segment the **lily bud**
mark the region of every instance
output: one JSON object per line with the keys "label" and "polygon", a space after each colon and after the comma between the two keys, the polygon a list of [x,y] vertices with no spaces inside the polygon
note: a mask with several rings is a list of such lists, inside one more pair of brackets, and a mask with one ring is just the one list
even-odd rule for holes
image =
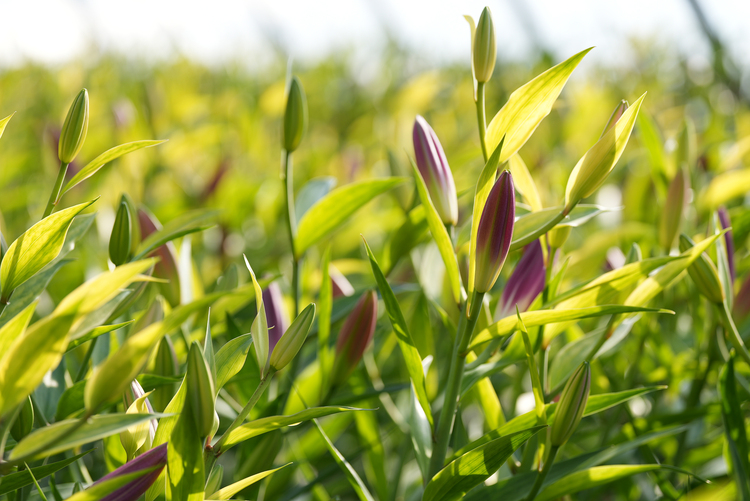
{"label": "lily bud", "polygon": [[[151,421],[145,421],[130,427],[120,433],[120,440],[124,448],[129,459],[134,457],[139,449],[140,449],[151,439],[149,443],[153,442],[152,425]],[[131,397],[140,394],[130,405],[127,410],[127,413],[144,414],[151,412],[150,405],[147,404],[147,394],[143,392],[139,383],[135,382],[135,386],[131,385]],[[155,426],[153,429],[155,433]]]}
{"label": "lily bud", "polygon": [[686,203],[687,179],[683,168],[679,168],[669,187],[665,205],[661,215],[659,234],[659,241],[662,248],[669,251],[680,228]]}
{"label": "lily bud", "polygon": [[[153,393],[153,392],[146,393],[138,381],[139,380],[133,380],[130,386],[123,396],[124,397],[125,405],[129,407],[133,405],[140,397],[147,397]],[[153,440],[158,424],[157,419],[153,419],[150,421],[149,436],[150,440],[148,442],[150,449],[150,444]],[[147,413],[154,413],[154,410],[149,399],[150,398],[144,398],[144,402]]]}
{"label": "lily bud", "polygon": [[569,236],[571,232],[572,228],[571,226],[557,226],[548,232],[548,238],[549,246],[555,249],[560,249],[564,244]]}
{"label": "lily bud", "polygon": [[622,116],[629,106],[628,102],[626,100],[622,100],[614,110],[604,128],[600,138],[604,136],[616,123]]}
{"label": "lily bud", "polygon": [[277,282],[272,282],[262,291],[263,303],[269,328],[269,353],[272,352],[277,343],[289,326],[289,319],[284,306],[281,291]]}
{"label": "lily bud", "polygon": [[504,288],[495,313],[495,320],[499,320],[514,314],[516,305],[520,311],[526,311],[533,301],[544,288],[545,282],[545,267],[544,258],[540,241],[536,240],[525,247],[523,255],[519,261]]}
{"label": "lily bud", "polygon": [[[717,304],[723,303],[724,297],[724,291],[721,285],[717,270],[714,264],[704,252],[700,257],[693,262],[688,269],[688,272],[700,293],[710,301]],[[695,244],[687,235],[681,234],[679,240],[679,250],[683,253],[695,245]]]}
{"label": "lily bud", "polygon": [[109,258],[116,267],[127,262],[131,256],[131,223],[130,214],[127,204],[123,198],[120,204],[116,216],[109,243]]}
{"label": "lily bud", "polygon": [[206,362],[199,344],[194,341],[191,346],[188,357],[187,380],[187,398],[192,412],[198,435],[205,438],[210,435],[214,422],[215,400],[214,382],[211,378],[210,370]]}
{"label": "lily bud", "polygon": [[473,48],[472,61],[475,77],[478,82],[483,83],[489,81],[493,73],[496,61],[497,47],[495,37],[494,26],[489,7],[485,7],[481,14],[475,31]]}
{"label": "lily bud", "polygon": [[[159,262],[155,263],[153,276],[166,280],[169,282],[159,284],[160,290],[171,306],[175,307],[179,305],[181,301],[180,284],[180,279],[177,266],[177,255],[174,243],[170,241],[154,250],[149,256],[159,257]],[[142,207],[138,209],[138,218],[141,237],[144,239],[162,228],[161,224],[155,216]]]}
{"label": "lily bud", "polygon": [[740,288],[734,299],[733,308],[732,310],[734,319],[738,324],[744,321],[750,313],[750,277],[748,277]]}
{"label": "lily bud", "polygon": [[551,432],[551,446],[559,447],[565,444],[574,432],[581,420],[589,397],[591,376],[589,363],[584,361],[566,383],[557,406]]}
{"label": "lily bud", "polygon": [[[734,259],[735,249],[732,230],[731,229],[724,234],[727,253],[727,258],[731,283],[734,284],[736,275]],[[725,207],[721,206],[718,210],[718,215],[721,226],[723,230],[731,228],[731,221],[728,213]]]}
{"label": "lily bud", "polygon": [[349,376],[356,367],[361,359],[374,334],[377,317],[377,298],[374,291],[369,291],[362,296],[349,315],[341,329],[337,340],[335,360],[330,381],[337,382],[342,382]]}
{"label": "lily bud", "polygon": [[298,148],[306,128],[307,120],[307,107],[306,98],[303,87],[297,77],[293,76],[291,82],[287,98],[283,127],[283,135],[284,147],[287,152],[292,152]]}
{"label": "lily bud", "polygon": [[678,140],[676,155],[676,163],[678,168],[685,166],[686,168],[690,168],[694,165],[696,156],[696,138],[695,127],[692,121],[686,118],[683,124]]}
{"label": "lily bud", "polygon": [[503,171],[496,182],[489,194],[478,226],[476,248],[475,279],[475,291],[482,293],[489,291],[495,283],[501,271],[508,254],[512,239],[515,215],[515,194],[512,176],[509,171]]}
{"label": "lily bud", "polygon": [[423,178],[435,208],[444,224],[456,225],[458,221],[458,210],[457,195],[453,177],[441,144],[434,131],[424,118],[418,115],[415,120],[413,128],[413,142],[417,166]]}
{"label": "lily bud", "polygon": [[148,451],[101,478],[93,485],[121,476],[135,473],[139,471],[154,468],[154,470],[133,480],[127,484],[111,493],[103,497],[100,501],[131,501],[140,498],[159,477],[167,462],[167,442]]}
{"label": "lily bud", "polygon": [[223,478],[224,469],[222,465],[216,464],[213,468],[206,482],[205,491],[205,499],[211,499],[211,496],[215,493],[220,489]]}
{"label": "lily bud", "polygon": [[316,309],[315,304],[311,303],[300,313],[285,333],[278,341],[270,356],[270,367],[278,371],[286,367],[297,354],[301,348],[307,336],[312,325]]}
{"label": "lily bud", "polygon": [[84,88],[79,93],[71,105],[63,125],[58,146],[58,156],[60,161],[67,164],[71,163],[80,151],[85,140],[87,132],[89,119],[89,98],[87,90]]}
{"label": "lily bud", "polygon": [[10,430],[11,436],[18,442],[20,441],[32,431],[34,420],[34,415],[33,406],[30,397],[27,397],[23,404],[19,413]]}
{"label": "lily bud", "polygon": [[330,264],[329,269],[329,274],[331,281],[333,298],[344,297],[351,297],[355,292],[353,287],[346,277],[334,266]]}
{"label": "lily bud", "polygon": [[[154,374],[161,376],[177,376],[179,367],[177,357],[173,344],[169,336],[163,336],[160,341],[156,354],[154,364]],[[177,390],[176,383],[161,386],[155,389],[151,399],[155,408],[162,413],[171,400]]]}

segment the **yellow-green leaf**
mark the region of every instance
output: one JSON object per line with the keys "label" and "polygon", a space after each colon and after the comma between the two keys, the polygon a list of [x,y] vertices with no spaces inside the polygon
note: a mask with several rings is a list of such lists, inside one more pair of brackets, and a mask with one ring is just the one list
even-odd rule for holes
{"label": "yellow-green leaf", "polygon": [[0,120],[0,138],[1,138],[8,123],[13,116],[14,116],[15,112],[14,113]]}
{"label": "yellow-green leaf", "polygon": [[221,489],[210,496],[212,500],[227,500],[247,487],[267,477],[273,473],[293,463],[288,463],[280,467],[255,474]]}
{"label": "yellow-green leaf", "polygon": [[535,183],[525,163],[518,153],[510,157],[508,163],[509,169],[513,177],[515,187],[534,212],[542,210],[542,202]]}

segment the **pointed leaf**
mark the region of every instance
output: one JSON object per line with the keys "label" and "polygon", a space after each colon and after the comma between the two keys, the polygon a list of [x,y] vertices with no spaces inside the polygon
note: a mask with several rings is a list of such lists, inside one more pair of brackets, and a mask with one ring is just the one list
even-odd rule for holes
{"label": "pointed leaf", "polygon": [[242,480],[223,488],[211,495],[211,500],[227,500],[247,487],[267,477],[273,473],[293,463],[288,463],[280,467],[252,475]]}

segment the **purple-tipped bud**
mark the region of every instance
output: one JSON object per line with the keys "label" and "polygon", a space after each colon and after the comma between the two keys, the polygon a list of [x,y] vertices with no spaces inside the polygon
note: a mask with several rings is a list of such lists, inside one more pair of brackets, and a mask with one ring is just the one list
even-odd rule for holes
{"label": "purple-tipped bud", "polygon": [[493,287],[501,271],[508,254],[512,239],[515,215],[515,196],[513,179],[510,171],[503,171],[490,192],[481,216],[477,233],[475,275],[475,291],[482,293],[487,292]]}
{"label": "purple-tipped bud", "polygon": [[342,382],[349,376],[359,363],[374,334],[377,317],[377,297],[374,291],[369,291],[362,296],[349,315],[341,329],[337,340],[334,366],[330,380],[336,382]]}
{"label": "purple-tipped bud", "polygon": [[544,258],[540,241],[536,240],[525,247],[523,255],[506,284],[496,309],[495,318],[497,320],[513,315],[517,304],[520,311],[526,311],[533,301],[544,288],[545,278],[545,267]]}
{"label": "purple-tipped bud", "polygon": [[346,277],[337,269],[332,264],[329,268],[329,273],[332,285],[333,298],[344,297],[351,297],[355,292],[353,287]]}
{"label": "purple-tipped bud", "polygon": [[[724,235],[726,246],[728,262],[729,272],[732,284],[734,284],[735,278],[736,276],[734,258],[734,246],[733,233],[730,229]],[[731,228],[731,221],[728,213],[725,207],[721,206],[718,210],[718,215],[722,229],[726,229]]]}
{"label": "purple-tipped bud", "polygon": [[148,451],[123,465],[119,468],[98,480],[95,484],[120,476],[135,473],[142,470],[156,468],[152,471],[134,480],[122,487],[102,498],[101,501],[131,501],[140,498],[158,478],[167,462],[167,444],[165,443]]}
{"label": "purple-tipped bud", "polygon": [[[168,283],[160,284],[160,290],[172,307],[180,305],[180,283],[177,265],[177,256],[175,247],[173,242],[168,242],[153,251],[149,256],[159,257],[159,261],[155,264],[153,276],[167,280]],[[138,220],[141,238],[144,239],[162,228],[161,224],[155,216],[143,208],[138,208]]]}
{"label": "purple-tipped bud", "polygon": [[280,288],[276,282],[272,282],[263,292],[263,302],[269,329],[269,356],[279,340],[289,327],[289,318],[283,304],[283,300]]}
{"label": "purple-tipped bud", "polygon": [[413,132],[413,141],[417,166],[424,180],[433,203],[443,223],[456,225],[458,220],[458,207],[456,190],[452,174],[443,149],[439,140],[432,128],[423,117],[417,116],[414,123]]}

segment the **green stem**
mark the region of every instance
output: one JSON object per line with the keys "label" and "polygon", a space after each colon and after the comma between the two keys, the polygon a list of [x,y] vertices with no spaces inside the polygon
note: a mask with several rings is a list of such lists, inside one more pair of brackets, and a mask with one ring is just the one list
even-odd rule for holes
{"label": "green stem", "polygon": [[476,293],[471,302],[471,308],[462,329],[460,325],[455,341],[444,400],[439,419],[430,466],[430,478],[442,469],[445,459],[452,431],[459,399],[462,379],[465,365],[466,351],[469,344],[482,307],[484,293]]}
{"label": "green stem", "polygon": [[552,229],[561,221],[565,218],[568,213],[564,209],[543,226],[535,230],[533,233],[526,235],[518,240],[513,241],[511,247],[511,251],[518,249],[534,241]]}
{"label": "green stem", "polygon": [[55,184],[44,212],[43,219],[49,216],[53,211],[56,205],[59,203],[61,194],[62,185],[66,175],[69,163],[61,162]]}
{"label": "green stem", "polygon": [[76,383],[82,381],[88,371],[88,364],[92,356],[98,338],[94,338],[91,342],[85,354],[78,372],[75,379]]}
{"label": "green stem", "polygon": [[292,152],[286,151],[284,155],[284,166],[282,176],[284,184],[284,189],[286,210],[286,217],[289,241],[293,257],[293,271],[292,282],[294,302],[294,318],[299,314],[299,298],[300,294],[299,267],[299,259],[297,256],[295,243],[297,231],[297,225],[295,211],[294,193],[293,186],[293,171]]}
{"label": "green stem", "polygon": [[740,356],[744,359],[746,363],[750,364],[750,354],[745,345],[727,308],[726,303],[716,305],[719,312],[719,317],[725,328],[725,331],[737,353]]}
{"label": "green stem", "polygon": [[485,96],[485,82],[477,82],[477,91],[476,110],[479,129],[480,142],[483,156],[485,163],[486,163],[489,157],[485,138],[486,132]]}
{"label": "green stem", "polygon": [[544,481],[553,463],[557,453],[560,448],[556,446],[552,446],[549,453],[547,460],[544,464],[544,466],[540,473],[537,475],[536,480],[531,490],[526,498],[525,497],[526,501],[531,501],[534,499],[541,488]]}
{"label": "green stem", "polygon": [[225,452],[222,448],[227,438],[232,431],[244,423],[246,418],[267,388],[275,372],[272,368],[269,373],[262,378],[258,386],[248,402],[219,440],[214,447],[214,455],[218,457],[221,453]]}

